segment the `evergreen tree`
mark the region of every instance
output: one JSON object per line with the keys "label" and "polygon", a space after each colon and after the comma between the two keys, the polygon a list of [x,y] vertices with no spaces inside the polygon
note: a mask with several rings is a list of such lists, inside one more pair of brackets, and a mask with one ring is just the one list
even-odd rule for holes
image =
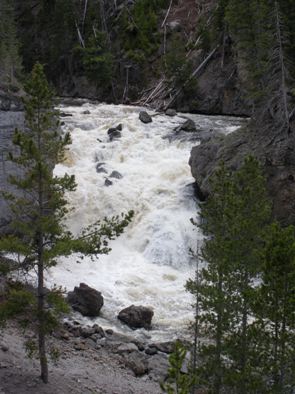
{"label": "evergreen tree", "polygon": [[19,45],[17,37],[16,25],[14,17],[14,5],[12,0],[2,0],[0,6],[0,74],[6,83],[14,83],[16,78],[20,72],[21,68],[21,63],[18,51],[19,51]]}
{"label": "evergreen tree", "polygon": [[264,354],[264,372],[267,378],[269,390],[272,393],[283,394],[292,393],[295,383],[295,332],[295,230],[293,226],[282,228],[278,223],[274,223],[267,229],[264,249],[262,254],[263,258],[262,285],[258,288],[256,317],[261,333],[261,347]]}
{"label": "evergreen tree", "polygon": [[[38,336],[38,351],[41,369],[41,377],[44,382],[48,382],[48,374],[46,340],[46,336],[56,326],[56,311],[63,310],[56,289],[48,293],[44,290],[44,275],[47,268],[56,265],[58,257],[68,255],[74,252],[80,252],[84,254],[96,254],[109,252],[107,241],[120,234],[131,219],[132,211],[120,218],[116,217],[99,221],[82,232],[81,236],[75,238],[65,227],[63,220],[68,211],[65,196],[65,191],[73,191],[76,186],[74,177],[66,174],[62,177],[53,176],[53,165],[62,160],[67,146],[70,142],[69,134],[62,134],[58,127],[57,114],[53,109],[53,95],[48,85],[41,64],[36,64],[25,87],[28,96],[24,101],[27,128],[24,132],[17,130],[12,141],[19,150],[19,155],[14,156],[10,155],[10,159],[17,164],[22,176],[10,176],[10,182],[20,193],[5,193],[13,215],[10,234],[0,239],[0,250],[5,253],[17,253],[19,257],[17,268],[30,270],[34,269],[37,273],[37,302],[22,289],[13,289],[5,303],[1,305],[0,316],[2,320],[19,312],[30,312],[30,318],[25,314],[26,323],[32,323]],[[53,306],[48,309],[48,304]]]}
{"label": "evergreen tree", "polygon": [[173,352],[169,357],[169,363],[168,376],[167,381],[160,384],[161,388],[165,393],[170,394],[188,394],[190,393],[196,379],[194,375],[191,372],[193,371],[188,371],[188,373],[183,373],[182,371],[185,361],[187,353],[187,350],[183,344],[178,340],[175,344],[175,348]]}
{"label": "evergreen tree", "polygon": [[252,354],[249,350],[252,331],[250,322],[254,293],[254,280],[258,278],[261,271],[259,252],[263,246],[262,239],[262,232],[270,218],[270,206],[267,196],[264,179],[257,161],[253,157],[245,158],[243,166],[233,175],[222,165],[212,179],[212,193],[207,202],[201,206],[201,222],[199,226],[203,231],[206,237],[201,250],[203,258],[207,264],[201,271],[198,285],[193,281],[188,282],[188,287],[191,292],[198,295],[199,304],[202,311],[200,319],[200,332],[207,341],[201,345],[200,354],[204,363],[200,368],[205,384],[209,385],[211,392],[215,394],[221,393],[227,386],[227,390],[235,389],[238,393],[248,393],[261,383],[255,379],[255,372],[252,361]]}

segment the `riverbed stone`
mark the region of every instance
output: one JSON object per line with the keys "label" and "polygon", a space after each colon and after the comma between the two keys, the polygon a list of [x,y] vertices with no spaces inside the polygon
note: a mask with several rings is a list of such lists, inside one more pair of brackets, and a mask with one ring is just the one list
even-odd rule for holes
{"label": "riverbed stone", "polygon": [[145,111],[141,111],[139,114],[139,118],[143,123],[148,124],[146,123],[151,123],[152,121],[152,117]]}
{"label": "riverbed stone", "polygon": [[134,351],[134,352],[127,354],[124,355],[123,359],[125,366],[132,370],[134,372],[135,376],[142,376],[147,373],[148,369],[148,364],[147,357],[143,354],[138,351]]}
{"label": "riverbed stone", "polygon": [[73,309],[81,313],[82,315],[91,317],[98,316],[103,305],[104,301],[102,294],[100,292],[84,283],[80,283],[79,287],[75,287],[73,292],[69,292],[67,299]]}
{"label": "riverbed stone", "polygon": [[165,111],[165,115],[172,117],[176,116],[177,114],[176,110],[171,108],[170,108]]}
{"label": "riverbed stone", "polygon": [[135,329],[140,328],[144,328],[149,329],[151,328],[151,324],[152,318],[154,313],[152,309],[144,306],[138,306],[132,305],[122,310],[121,310],[118,316],[119,320],[126,324],[131,328]]}
{"label": "riverbed stone", "polygon": [[148,359],[148,370],[150,378],[156,381],[160,382],[164,381],[167,377],[168,373],[169,363],[167,355],[163,354],[156,354]]}
{"label": "riverbed stone", "polygon": [[195,132],[197,130],[196,127],[196,126],[193,120],[192,119],[188,119],[181,125],[180,130],[182,130],[188,132]]}
{"label": "riverbed stone", "polygon": [[122,179],[123,177],[121,173],[117,171],[114,170],[114,172],[113,170],[109,177],[112,178],[118,179]]}
{"label": "riverbed stone", "polygon": [[120,353],[130,353],[138,350],[137,346],[133,343],[123,343],[117,348],[117,352]]}

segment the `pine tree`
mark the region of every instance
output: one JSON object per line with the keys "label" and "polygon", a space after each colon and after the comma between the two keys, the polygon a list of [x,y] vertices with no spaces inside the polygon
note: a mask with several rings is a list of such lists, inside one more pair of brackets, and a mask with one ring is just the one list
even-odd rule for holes
{"label": "pine tree", "polygon": [[232,290],[228,286],[232,269],[229,255],[231,246],[230,225],[233,220],[232,214],[233,198],[233,185],[230,173],[223,164],[214,175],[211,181],[212,193],[207,202],[201,206],[201,221],[199,225],[206,237],[204,243],[201,248],[202,257],[207,264],[200,272],[198,276],[198,283],[190,280],[187,284],[187,288],[194,294],[198,296],[198,302],[201,313],[199,320],[200,330],[200,335],[210,341],[200,345],[200,353],[203,363],[199,371],[203,377],[203,383],[210,387],[211,391],[216,394],[220,393],[224,385],[224,380],[226,373],[226,366],[224,360],[224,355],[226,354],[225,343],[225,337],[229,323],[232,318],[230,298],[232,295]]}
{"label": "pine tree", "polygon": [[282,228],[279,224],[275,222],[267,230],[265,240],[265,246],[262,254],[263,258],[262,284],[258,290],[257,301],[258,309],[255,314],[261,331],[261,347],[264,353],[264,372],[268,379],[269,392],[273,393],[282,394],[292,393],[295,383],[295,336],[294,332],[295,328],[295,230],[293,226]]}
{"label": "pine tree", "polygon": [[201,346],[200,355],[204,363],[200,369],[204,380],[204,384],[208,385],[212,393],[217,394],[226,388],[241,393],[252,392],[253,388],[259,385],[260,381],[256,381],[252,360],[256,358],[250,351],[250,338],[252,334],[252,328],[249,319],[251,314],[254,294],[254,280],[258,278],[261,268],[259,253],[263,245],[262,240],[262,231],[270,219],[270,206],[266,192],[265,181],[257,161],[253,157],[245,158],[243,166],[236,173],[232,174],[222,165],[212,179],[212,193],[207,202],[201,206],[201,222],[199,226],[203,231],[206,238],[201,249],[203,258],[207,265],[200,272],[199,285],[192,281],[188,283],[189,290],[198,296],[201,313],[200,324],[200,331],[206,340]]}
{"label": "pine tree", "polygon": [[[57,325],[56,312],[63,309],[56,289],[48,293],[44,290],[44,275],[47,268],[55,265],[59,256],[65,256],[77,251],[83,254],[96,254],[109,252],[107,241],[120,234],[131,219],[132,212],[122,216],[99,221],[82,232],[81,236],[75,238],[65,227],[63,220],[68,211],[65,196],[65,191],[73,191],[76,186],[74,177],[66,174],[62,177],[56,177],[53,173],[53,165],[62,160],[67,146],[70,142],[70,134],[62,134],[58,127],[57,114],[53,109],[53,94],[48,85],[41,64],[36,64],[25,87],[28,96],[24,101],[26,120],[26,131],[16,130],[13,141],[14,145],[19,149],[19,155],[10,155],[10,159],[17,164],[22,176],[10,176],[10,182],[19,193],[4,193],[9,203],[13,215],[10,234],[0,239],[0,250],[5,253],[16,253],[19,258],[18,269],[35,270],[37,274],[37,300],[21,288],[13,289],[8,297],[7,302],[1,305],[0,313],[1,321],[21,311],[24,315],[23,320],[27,323],[32,323],[38,338],[38,352],[40,363],[42,380],[46,383],[48,379],[46,336]],[[48,309],[48,304],[58,307]]]}
{"label": "pine tree", "polygon": [[2,0],[0,6],[0,75],[2,72],[3,80],[7,83],[14,83],[16,78],[21,70],[21,63],[19,55],[19,43],[18,43],[16,27],[13,2],[10,0]]}

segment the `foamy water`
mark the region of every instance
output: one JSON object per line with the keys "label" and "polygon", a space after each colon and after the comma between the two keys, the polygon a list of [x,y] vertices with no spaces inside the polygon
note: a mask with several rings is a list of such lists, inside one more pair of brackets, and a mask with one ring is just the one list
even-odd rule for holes
{"label": "foamy water", "polygon": [[[137,335],[149,336],[154,340],[172,339],[186,330],[193,316],[191,296],[184,289],[185,281],[194,275],[194,264],[190,257],[189,248],[195,249],[197,242],[203,237],[190,222],[190,218],[196,216],[198,207],[193,197],[192,178],[188,162],[190,150],[198,142],[163,138],[172,133],[174,128],[185,121],[179,116],[172,118],[162,115],[155,115],[151,124],[143,124],[138,118],[140,108],[124,106],[85,104],[81,107],[62,107],[62,111],[73,114],[64,118],[64,129],[71,132],[73,142],[68,153],[66,161],[55,168],[55,175],[62,175],[66,172],[75,175],[78,186],[76,191],[67,195],[70,206],[74,208],[67,218],[67,224],[71,231],[78,234],[82,227],[106,216],[112,216],[131,209],[135,211],[135,217],[122,236],[110,243],[112,250],[109,255],[102,255],[94,261],[89,258],[84,258],[83,262],[78,262],[77,256],[60,259],[60,264],[49,272],[48,284],[56,284],[64,286],[70,291],[82,281],[102,292],[105,302],[100,317],[91,321],[96,322],[104,327],[112,327],[125,332],[129,330],[115,318],[121,309],[132,304],[150,306],[154,309],[153,331],[138,330]],[[201,128],[225,133],[234,131],[241,122],[236,119],[189,115]],[[111,127],[115,127],[122,123],[122,138],[110,142],[106,131]],[[111,171],[117,171],[122,175],[121,179],[110,178]],[[96,168],[99,162],[106,172],[97,173]],[[106,177],[114,183],[110,186],[105,186]],[[87,323],[87,318],[82,318],[77,313],[77,317]],[[87,109],[91,114],[83,114]]]}

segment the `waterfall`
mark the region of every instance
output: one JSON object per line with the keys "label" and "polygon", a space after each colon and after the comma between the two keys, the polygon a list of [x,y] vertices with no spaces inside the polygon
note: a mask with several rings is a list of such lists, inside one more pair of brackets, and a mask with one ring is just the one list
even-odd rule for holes
{"label": "waterfall", "polygon": [[[198,143],[195,133],[181,133],[176,137],[174,129],[185,121],[181,116],[170,117],[156,113],[151,124],[143,124],[138,117],[140,108],[128,106],[85,103],[80,107],[62,106],[61,110],[72,115],[64,118],[63,130],[71,132],[73,142],[63,163],[56,166],[55,175],[74,174],[78,185],[77,190],[66,195],[70,206],[73,210],[68,216],[66,224],[72,232],[78,233],[80,229],[105,216],[112,216],[131,209],[135,211],[135,217],[123,235],[110,243],[112,250],[108,255],[101,255],[94,261],[85,257],[81,263],[76,256],[60,259],[60,263],[49,271],[48,284],[62,285],[70,291],[82,281],[102,292],[105,302],[101,316],[94,321],[101,325],[123,331],[129,331],[115,318],[121,309],[132,304],[150,306],[154,309],[153,328],[149,333],[139,329],[137,335],[149,336],[154,340],[172,339],[186,330],[193,316],[191,295],[184,290],[185,281],[194,275],[194,265],[188,249],[194,248],[202,236],[190,222],[190,218],[196,216],[198,208],[197,203],[193,196],[193,181],[188,163],[191,148]],[[239,126],[240,120],[230,118],[189,115],[201,129],[209,133],[213,130],[225,133],[233,131]],[[111,141],[107,132],[109,128],[118,126],[122,124],[121,137]],[[106,180],[111,182],[110,186],[105,185]],[[86,318],[79,318],[87,323]]]}

